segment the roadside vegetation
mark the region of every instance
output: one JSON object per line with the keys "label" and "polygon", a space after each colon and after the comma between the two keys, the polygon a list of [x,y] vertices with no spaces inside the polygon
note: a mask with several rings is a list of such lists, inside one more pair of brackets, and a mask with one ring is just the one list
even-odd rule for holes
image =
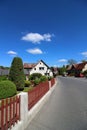
{"label": "roadside vegetation", "polygon": [[18,57],[14,57],[12,62],[11,64],[10,71],[8,76],[0,76],[0,99],[3,99],[11,97],[21,92],[26,92],[30,91],[35,87],[42,82],[44,82],[48,80],[50,80],[54,77],[50,77],[49,75],[49,77],[41,75],[40,73],[34,73],[27,78],[26,77],[24,74],[23,64],[22,59]]}
{"label": "roadside vegetation", "polygon": [[14,96],[14,94],[15,96],[17,92],[16,88],[16,85],[12,82],[8,80],[4,81],[6,80],[2,81],[0,81],[0,99],[2,99]]}

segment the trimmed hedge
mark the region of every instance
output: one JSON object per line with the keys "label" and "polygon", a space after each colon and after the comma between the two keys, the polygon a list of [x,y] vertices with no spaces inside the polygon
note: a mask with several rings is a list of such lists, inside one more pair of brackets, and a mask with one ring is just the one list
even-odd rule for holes
{"label": "trimmed hedge", "polygon": [[45,76],[41,76],[40,78],[40,82],[44,82],[48,80],[49,79]]}
{"label": "trimmed hedge", "polygon": [[29,76],[29,80],[34,80],[38,79],[43,75],[39,73],[34,73]]}
{"label": "trimmed hedge", "polygon": [[16,90],[16,85],[12,82],[8,80],[4,81],[0,81],[0,99],[2,99],[14,96],[15,95],[17,91]]}

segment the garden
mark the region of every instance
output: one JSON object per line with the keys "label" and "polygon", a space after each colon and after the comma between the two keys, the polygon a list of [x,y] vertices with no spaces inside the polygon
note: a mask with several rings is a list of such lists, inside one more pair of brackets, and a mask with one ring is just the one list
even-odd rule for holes
{"label": "garden", "polygon": [[10,71],[8,76],[0,76],[0,99],[3,99],[8,98],[14,96],[19,93],[23,91],[23,92],[27,92],[30,91],[36,87],[38,87],[36,86],[42,82],[46,82],[44,81],[50,80],[53,78],[51,77],[44,76],[39,73],[34,73],[28,77],[28,80],[26,80],[26,78],[24,74],[23,64],[22,59],[18,57],[14,57],[13,62],[12,60]]}

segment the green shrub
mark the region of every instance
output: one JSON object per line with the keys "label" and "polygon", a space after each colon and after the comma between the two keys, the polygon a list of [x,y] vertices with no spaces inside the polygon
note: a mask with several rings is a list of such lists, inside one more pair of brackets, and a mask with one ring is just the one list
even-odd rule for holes
{"label": "green shrub", "polygon": [[48,80],[51,80],[53,78],[50,76],[48,76]]}
{"label": "green shrub", "polygon": [[34,73],[29,76],[29,80],[34,80],[39,78],[43,75],[39,73]]}
{"label": "green shrub", "polygon": [[0,76],[0,81],[5,80],[7,80],[7,76]]}
{"label": "green shrub", "polygon": [[26,80],[25,81],[25,87],[29,87],[31,84],[31,82]]}
{"label": "green shrub", "polygon": [[48,80],[46,76],[41,76],[40,79],[41,82],[44,82]]}
{"label": "green shrub", "polygon": [[40,83],[40,79],[35,79],[34,82],[34,86],[38,85]]}
{"label": "green shrub", "polygon": [[25,89],[24,88],[24,83],[25,77],[24,72],[22,59],[18,57],[14,57],[14,58],[11,65],[9,76],[9,80],[10,80],[15,83],[16,86],[18,91],[21,90]]}
{"label": "green shrub", "polygon": [[0,99],[7,98],[15,95],[16,93],[16,87],[14,83],[8,80],[6,81],[0,81]]}

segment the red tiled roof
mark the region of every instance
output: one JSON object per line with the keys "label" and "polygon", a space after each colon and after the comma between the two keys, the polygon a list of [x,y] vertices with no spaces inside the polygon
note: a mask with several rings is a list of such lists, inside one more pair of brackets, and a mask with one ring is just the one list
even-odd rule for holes
{"label": "red tiled roof", "polygon": [[87,63],[87,62],[83,62],[85,63],[79,63],[76,68],[78,70],[82,70],[85,66]]}
{"label": "red tiled roof", "polygon": [[70,70],[77,67],[79,65],[77,64],[73,64],[68,66],[67,70]]}
{"label": "red tiled roof", "polygon": [[70,65],[67,69],[67,70],[71,70],[73,67],[78,70],[82,70],[85,66],[87,63],[87,62],[82,63]]}
{"label": "red tiled roof", "polygon": [[24,69],[31,69],[37,65],[34,63],[24,63]]}

